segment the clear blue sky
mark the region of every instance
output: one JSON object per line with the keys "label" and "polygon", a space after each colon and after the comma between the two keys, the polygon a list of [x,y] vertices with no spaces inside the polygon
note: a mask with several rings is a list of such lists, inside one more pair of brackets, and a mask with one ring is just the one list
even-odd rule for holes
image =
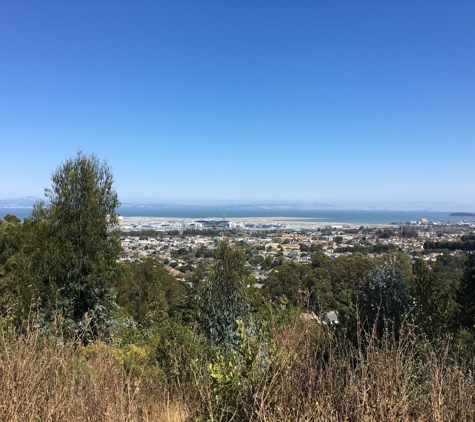
{"label": "clear blue sky", "polygon": [[475,203],[475,1],[467,1],[275,1],[116,1],[2,1],[0,8],[0,199],[42,194],[50,182],[51,173],[63,160],[76,154],[78,148],[107,160],[113,170],[116,188],[122,201],[176,201],[185,202],[294,201],[343,203],[421,201]]}

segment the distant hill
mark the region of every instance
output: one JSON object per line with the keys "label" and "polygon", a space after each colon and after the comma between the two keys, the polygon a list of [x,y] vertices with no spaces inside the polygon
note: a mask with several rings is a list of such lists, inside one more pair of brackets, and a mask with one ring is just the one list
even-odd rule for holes
{"label": "distant hill", "polygon": [[4,199],[0,199],[0,208],[31,208],[38,199],[37,197],[31,196],[26,196],[28,197],[16,198]]}
{"label": "distant hill", "polygon": [[455,213],[451,213],[450,216],[461,217],[475,217],[475,213],[463,212],[453,212]]}

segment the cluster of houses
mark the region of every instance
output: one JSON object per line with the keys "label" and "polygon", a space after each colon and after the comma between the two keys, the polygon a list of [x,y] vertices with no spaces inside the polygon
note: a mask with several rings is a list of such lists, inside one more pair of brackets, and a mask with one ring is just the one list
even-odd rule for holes
{"label": "cluster of houses", "polygon": [[[251,253],[255,260],[249,259],[247,265],[252,267],[254,277],[259,281],[266,278],[269,270],[264,270],[261,265],[262,259],[273,260],[277,258],[297,262],[308,262],[316,247],[331,258],[349,255],[358,250],[358,246],[382,245],[405,252],[409,255],[423,251],[424,242],[431,239],[448,240],[457,240],[464,231],[443,233],[427,230],[418,230],[416,238],[405,238],[396,231],[393,236],[385,238],[380,237],[376,228],[363,231],[351,230],[343,226],[329,226],[322,230],[279,229],[265,232],[245,231],[233,235],[232,240],[240,244]],[[171,273],[177,276],[182,276],[203,261],[212,260],[212,252],[216,247],[221,238],[229,234],[225,230],[221,231],[219,236],[209,236],[202,234],[199,229],[185,235],[164,231],[157,231],[157,236],[137,236],[137,231],[130,235],[123,231],[122,243],[125,253],[122,259],[127,260],[133,260],[148,256],[154,256],[164,261]],[[435,261],[440,253],[422,254],[423,259]],[[154,229],[153,224],[136,225],[135,229]],[[377,253],[370,253],[366,255],[371,258],[377,256]],[[168,229],[173,228],[175,223],[169,223]]]}

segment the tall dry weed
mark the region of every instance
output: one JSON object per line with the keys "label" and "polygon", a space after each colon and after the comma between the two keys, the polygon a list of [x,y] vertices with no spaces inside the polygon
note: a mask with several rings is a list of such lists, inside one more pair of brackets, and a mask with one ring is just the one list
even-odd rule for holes
{"label": "tall dry weed", "polygon": [[360,328],[357,345],[338,335],[336,330],[298,319],[286,325],[270,325],[264,336],[255,338],[242,335],[240,348],[231,353],[218,353],[210,361],[208,353],[197,359],[178,353],[169,380],[162,381],[145,372],[138,376],[120,366],[107,347],[97,347],[85,359],[77,343],[59,341],[59,336],[45,337],[32,332],[20,336],[0,330],[0,421],[11,421],[269,421],[475,421],[475,379],[473,368],[467,363],[461,364],[454,356],[451,339],[435,344],[416,335],[409,326],[396,335],[388,332],[381,338]]}
{"label": "tall dry weed", "polygon": [[[270,338],[275,351],[266,355],[266,364],[255,367],[256,373],[242,375],[243,364],[238,362],[234,370],[241,371],[235,383],[239,386],[239,393],[233,395],[231,401],[223,392],[227,388],[233,388],[232,382],[225,378],[221,390],[212,377],[201,371],[200,388],[203,407],[197,416],[214,421],[230,420],[243,421],[457,421],[475,420],[475,379],[472,371],[466,366],[460,366],[450,352],[451,344],[449,340],[436,346],[418,336],[407,327],[396,336],[388,332],[381,338],[377,337],[375,331],[368,333],[361,330],[359,334],[360,340],[356,346],[344,338],[340,338],[333,330],[299,320],[286,327],[273,327],[270,331]],[[219,393],[222,397],[220,402],[216,400]],[[201,409],[196,404],[190,408]]]}
{"label": "tall dry weed", "polygon": [[131,376],[118,366],[113,357],[100,348],[88,360],[82,359],[74,342],[64,344],[57,338],[45,338],[31,332],[21,336],[10,335],[4,331],[1,335],[0,354],[0,420],[16,422],[39,421],[102,421],[183,421],[187,417],[183,406],[168,399],[165,391]]}

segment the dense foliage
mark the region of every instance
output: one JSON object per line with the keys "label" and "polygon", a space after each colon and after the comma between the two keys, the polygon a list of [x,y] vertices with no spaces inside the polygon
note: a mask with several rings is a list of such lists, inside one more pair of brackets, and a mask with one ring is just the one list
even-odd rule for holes
{"label": "dense foliage", "polygon": [[237,320],[242,321],[248,328],[251,324],[251,315],[245,277],[244,259],[242,251],[239,247],[229,245],[226,240],[217,247],[215,262],[211,271],[197,286],[198,320],[209,340],[215,344],[230,348],[238,341]]}
{"label": "dense foliage", "polygon": [[[121,253],[120,238],[113,230],[118,220],[116,210],[119,205],[118,197],[113,188],[113,176],[107,164],[100,162],[97,157],[78,152],[77,156],[64,162],[53,174],[51,188],[45,189],[46,202],[40,201],[36,203],[29,219],[22,223],[6,223],[4,239],[9,239],[2,254],[12,255],[6,262],[8,269],[12,271],[8,278],[10,283],[15,278],[16,284],[11,286],[11,293],[22,291],[20,303],[12,304],[18,315],[25,319],[31,311],[36,312],[39,324],[46,325],[61,314],[69,330],[88,331],[88,336],[107,335],[109,320],[116,307],[112,285],[118,274],[117,260]],[[8,244],[14,235],[20,237],[16,247],[20,248],[15,255]]]}

